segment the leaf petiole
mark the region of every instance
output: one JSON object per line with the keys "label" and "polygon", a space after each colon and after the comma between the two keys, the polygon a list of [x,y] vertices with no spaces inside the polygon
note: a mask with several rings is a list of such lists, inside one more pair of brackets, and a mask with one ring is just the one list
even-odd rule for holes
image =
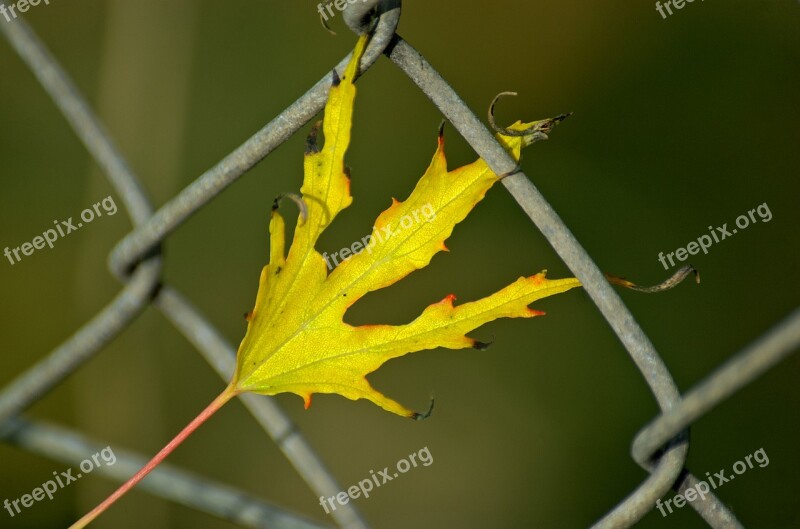
{"label": "leaf petiole", "polygon": [[190,435],[225,404],[241,392],[232,383],[219,395],[175,437],[165,446],[143,467],[126,482],[101,503],[75,523],[68,529],[80,529],[84,528],[143,479],[171,453]]}

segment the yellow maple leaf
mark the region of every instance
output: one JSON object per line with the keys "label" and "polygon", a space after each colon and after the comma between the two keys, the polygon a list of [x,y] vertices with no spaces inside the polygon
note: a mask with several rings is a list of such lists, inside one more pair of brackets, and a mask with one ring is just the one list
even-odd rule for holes
{"label": "yellow maple leaf", "polygon": [[[371,237],[354,247],[362,250],[346,259],[329,274],[325,258],[314,248],[320,235],[352,200],[343,158],[350,142],[351,121],[356,90],[353,82],[366,39],[360,38],[352,60],[341,79],[331,89],[323,120],[324,145],[320,151],[316,146],[316,132],[312,132],[304,162],[305,174],[301,191],[305,209],[300,216],[288,257],[284,256],[284,220],[274,205],[270,225],[270,262],[262,271],[254,310],[248,316],[248,329],[237,353],[237,367],[232,383],[236,392],[248,391],[268,395],[291,392],[303,397],[308,408],[313,393],[338,394],[353,400],[368,399],[386,410],[407,417],[421,417],[373,389],[365,377],[390,359],[413,352],[440,347],[455,349],[482,346],[465,334],[496,318],[529,317],[543,314],[528,307],[535,300],[581,286],[576,279],[548,280],[543,273],[521,278],[494,294],[481,300],[454,306],[452,295],[427,307],[414,321],[405,325],[370,325],[354,327],[342,321],[348,308],[366,294],[395,283],[413,271],[425,267],[436,253],[447,248],[443,245],[457,223],[463,220],[498,178],[482,159],[448,173],[442,135],[430,165],[406,201],[396,201],[377,218]],[[521,149],[531,138],[497,135],[512,155],[519,159]],[[510,128],[522,131],[531,125],[518,123]]]}
{"label": "yellow maple leaf", "polygon": [[[448,172],[442,134],[430,165],[406,201],[396,201],[377,218],[372,234],[329,274],[325,258],[314,249],[319,236],[352,201],[343,157],[349,145],[355,89],[353,81],[368,38],[361,37],[342,79],[334,78],[323,120],[325,143],[320,151],[316,144],[316,127],[311,133],[305,158],[300,219],[287,257],[285,253],[285,222],[274,203],[270,225],[270,263],[262,269],[255,307],[248,315],[248,328],[237,354],[237,367],[229,385],[163,449],[105,500],[69,528],[83,529],[140,481],[213,414],[234,397],[246,391],[269,395],[290,392],[301,396],[308,408],[313,393],[338,394],[353,400],[366,399],[395,414],[419,419],[427,416],[409,410],[372,388],[365,377],[389,360],[413,352],[440,347],[455,349],[485,346],[465,334],[497,318],[535,317],[544,313],[528,308],[534,301],[581,286],[577,279],[548,280],[544,272],[521,278],[497,292],[478,301],[453,306],[454,295],[428,306],[416,319],[405,325],[369,325],[354,327],[342,321],[348,308],[369,292],[389,286],[415,270],[425,267],[436,253],[446,249],[444,241],[499,179],[482,160]],[[517,161],[524,146],[542,138],[561,117],[525,124],[518,121],[508,129],[498,129],[497,138]],[[611,282],[642,292],[658,292],[672,287],[695,270],[687,265],[661,285],[643,288],[617,276],[607,276]]]}

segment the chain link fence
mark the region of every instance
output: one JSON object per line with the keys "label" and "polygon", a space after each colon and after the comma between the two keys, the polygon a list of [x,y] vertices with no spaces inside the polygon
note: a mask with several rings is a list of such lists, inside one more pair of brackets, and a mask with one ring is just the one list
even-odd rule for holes
{"label": "chain link fence", "polygon": [[[293,104],[155,212],[137,178],[69,76],[21,18],[8,23],[0,23],[0,30],[42,85],[100,167],[122,201],[134,228],[112,251],[107,265],[124,286],[110,303],[45,358],[19,376],[0,393],[0,439],[55,460],[75,464],[105,446],[77,432],[43,422],[25,419],[23,413],[113,340],[149,305],[155,306],[198,350],[226,382],[230,378],[235,362],[235,349],[176,288],[163,282],[160,246],[188,217],[208,203],[311,120],[325,105],[331,77],[327,74]],[[654,508],[655,503],[672,489],[683,493],[700,482],[685,466],[689,426],[720,403],[796,350],[800,344],[800,309],[795,311],[685,394],[681,396],[665,363],[597,266],[539,191],[433,66],[395,31],[400,17],[400,1],[367,1],[350,4],[343,13],[348,26],[356,33],[374,32],[361,65],[361,76],[383,55],[415,83],[496,174],[507,174],[502,183],[579,280],[645,380],[663,413],[640,430],[632,444],[632,458],[650,473],[648,478],[593,525],[594,529],[631,527]],[[319,528],[317,523],[218,482],[206,479],[164,464],[139,486],[142,490],[249,528]],[[240,399],[317,496],[332,496],[342,490],[317,454],[273,400],[245,394]],[[742,527],[730,510],[711,492],[689,504],[714,529]],[[146,461],[139,454],[117,451],[118,464],[95,470],[122,482]],[[351,502],[331,513],[338,527],[347,529],[365,529],[370,527]],[[349,56],[333,67],[341,72]]]}

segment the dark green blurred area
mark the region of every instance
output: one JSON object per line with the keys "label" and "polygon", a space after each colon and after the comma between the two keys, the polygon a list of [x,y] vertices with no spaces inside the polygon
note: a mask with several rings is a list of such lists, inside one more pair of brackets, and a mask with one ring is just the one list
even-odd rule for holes
{"label": "dark green blurred area", "polygon": [[[399,31],[440,71],[480,117],[497,92],[515,89],[521,96],[498,104],[499,121],[539,119],[567,111],[576,113],[544,142],[527,149],[522,165],[602,269],[646,285],[668,277],[656,256],[673,251],[766,202],[772,215],[690,259],[704,279],[657,296],[621,292],[684,392],[798,306],[800,135],[800,5],[792,0],[693,2],[664,21],[649,1],[569,2],[406,2]],[[486,351],[435,350],[391,361],[369,379],[377,389],[411,407],[424,409],[433,390],[437,405],[432,419],[418,424],[388,414],[368,403],[318,395],[307,412],[295,395],[277,397],[345,488],[427,445],[434,460],[355,502],[376,528],[464,528],[587,527],[624,498],[646,477],[628,455],[634,434],[658,412],[644,380],[583,291],[575,291],[537,303],[546,318],[495,322],[472,334],[495,345]],[[52,1],[29,10],[27,18],[101,116],[157,207],[162,205],[290,104],[348,52],[355,40],[337,16],[335,38],[321,28],[313,1]],[[55,107],[4,39],[0,43],[0,248],[18,246],[110,194],[121,209],[115,216],[101,218],[16,264],[0,261],[0,326],[4,349],[0,382],[3,386],[40,360],[103,307],[121,289],[106,270],[106,254],[132,227],[121,203]],[[203,359],[152,307],[88,365],[29,409],[28,416],[79,429],[115,449],[154,453],[225,387]],[[274,196],[300,188],[305,128],[182,226],[165,242],[165,280],[186,296],[236,345],[246,329],[241,315],[253,306],[260,267],[267,261],[267,218]],[[762,447],[771,461],[717,490],[747,527],[800,528],[799,357],[794,355],[694,425],[688,466],[699,476],[720,471]],[[543,268],[556,278],[570,273],[505,190],[497,186],[458,229],[429,267],[353,306],[349,323],[403,323],[449,293],[470,301]],[[400,71],[383,58],[358,84],[353,143],[348,155],[354,203],[324,235],[318,250],[334,252],[367,234],[377,213],[408,195],[433,154],[440,114]],[[238,402],[219,412],[168,461],[321,520],[327,519],[313,494]],[[135,491],[92,526],[99,528],[225,528],[234,526]],[[113,483],[92,475],[11,518],[0,509],[0,528],[65,527],[112,490]],[[20,497],[68,466],[0,444],[0,500]],[[705,527],[689,506],[665,518],[653,510],[638,527]],[[451,168],[472,161],[476,155],[450,126],[446,145]]]}

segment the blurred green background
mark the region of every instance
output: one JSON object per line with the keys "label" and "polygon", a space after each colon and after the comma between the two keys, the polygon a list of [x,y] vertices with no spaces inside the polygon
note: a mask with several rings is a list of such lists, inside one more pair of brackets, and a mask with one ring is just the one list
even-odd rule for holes
{"label": "blurred green background", "polygon": [[[527,150],[523,166],[602,269],[648,285],[668,277],[656,255],[676,249],[765,202],[773,215],[691,259],[704,280],[654,297],[626,291],[620,293],[660,352],[682,391],[689,389],[797,306],[800,139],[800,4],[790,0],[694,1],[664,21],[649,1],[471,2],[406,2],[399,31],[432,62],[480,117],[500,90],[520,92],[497,107],[500,122],[576,113],[544,142]],[[538,302],[546,318],[495,322],[472,334],[495,345],[486,351],[430,351],[390,362],[369,378],[375,387],[412,408],[424,409],[433,390],[438,403],[432,419],[418,424],[386,413],[369,403],[318,395],[307,412],[293,395],[276,397],[331,468],[343,488],[427,445],[434,459],[355,503],[376,528],[588,527],[646,478],[629,456],[630,440],[658,412],[653,397],[628,356],[582,290]],[[97,110],[156,205],[162,205],[296,99],[351,48],[355,40],[337,16],[331,22],[336,38],[320,28],[315,2],[265,0],[140,2],[72,0],[33,7],[25,16]],[[121,289],[106,270],[106,253],[132,228],[121,203],[54,106],[5,40],[0,40],[0,247],[16,247],[110,194],[121,208],[14,265],[0,261],[0,331],[4,340],[0,384],[6,384],[43,357],[103,307]],[[225,387],[201,357],[152,307],[94,360],[32,407],[26,415],[79,429],[113,448],[153,454]],[[254,302],[259,271],[268,258],[267,219],[273,197],[300,188],[305,129],[188,221],[165,243],[165,281],[182,292],[236,345],[245,333],[242,315]],[[699,476],[720,471],[762,447],[771,461],[717,490],[747,527],[799,528],[800,356],[794,355],[694,425],[688,466]],[[431,266],[353,306],[350,323],[402,323],[451,292],[462,302],[486,295],[519,277],[547,268],[552,278],[570,273],[504,189],[498,185],[456,231]],[[319,251],[333,252],[366,235],[392,196],[405,199],[431,158],[441,115],[402,73],[382,58],[359,83],[353,143],[349,155],[354,203],[321,239]],[[324,521],[318,501],[239,402],[231,404],[200,429],[168,461]],[[229,528],[233,525],[135,491],[93,525],[99,528]],[[64,527],[107,495],[116,485],[92,475],[12,518],[0,510],[0,528]],[[2,444],[0,448],[0,500],[20,497],[68,466]],[[639,527],[706,527],[689,507],[665,518],[653,510]],[[474,153],[450,126],[447,145],[451,168],[475,159]]]}

